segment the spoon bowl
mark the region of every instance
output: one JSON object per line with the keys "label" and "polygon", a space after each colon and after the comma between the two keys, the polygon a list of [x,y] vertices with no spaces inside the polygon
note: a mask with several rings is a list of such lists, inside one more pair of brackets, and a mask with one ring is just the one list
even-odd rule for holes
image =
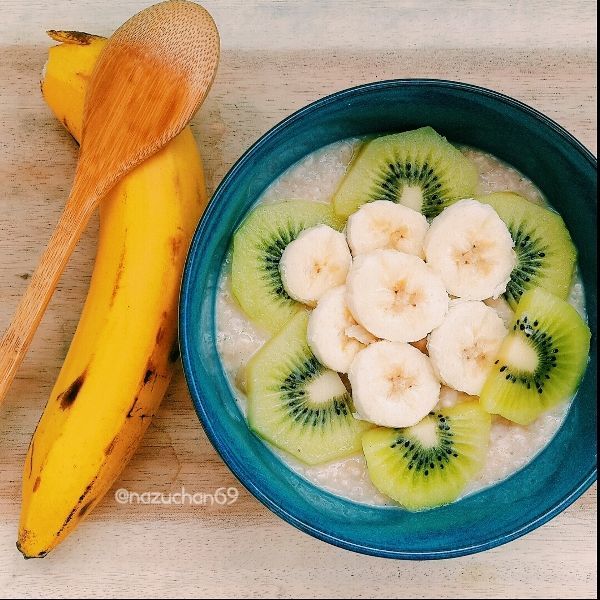
{"label": "spoon bowl", "polygon": [[[151,6],[137,14],[121,26],[110,38],[99,59],[92,76],[84,110],[81,148],[76,179],[90,180],[93,173],[98,184],[111,187],[127,172],[160,149],[184,128],[205,99],[214,78],[219,58],[219,38],[217,29],[211,16],[203,7],[186,0],[171,0]],[[99,187],[98,191],[101,196],[107,191]]]}

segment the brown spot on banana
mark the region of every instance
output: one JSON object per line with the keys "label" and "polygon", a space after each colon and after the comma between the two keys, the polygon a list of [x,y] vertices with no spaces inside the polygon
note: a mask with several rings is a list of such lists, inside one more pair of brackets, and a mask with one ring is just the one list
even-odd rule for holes
{"label": "brown spot on banana", "polygon": [[88,45],[93,41],[99,39],[104,39],[103,37],[83,32],[75,31],[47,30],[47,35],[55,41],[62,43],[78,45]]}
{"label": "brown spot on banana", "polygon": [[34,492],[36,492],[41,482],[41,478],[42,477],[38,476],[35,481],[32,490]]}
{"label": "brown spot on banana", "polygon": [[[126,418],[130,418],[136,416],[142,419],[148,418],[152,418],[155,414],[148,414],[144,413],[142,408],[138,409],[137,405],[139,398],[139,394],[146,385],[150,384],[154,384],[155,380],[160,377],[167,377],[167,375],[159,373],[153,361],[151,356],[146,365],[146,370],[144,374],[143,380],[138,391],[127,413]],[[165,318],[167,313],[162,313]],[[135,414],[137,410],[137,414]]]}
{"label": "brown spot on banana", "polygon": [[136,407],[136,405],[138,401],[138,396],[136,396],[133,401],[133,402],[130,407],[126,416],[126,418],[131,418]]}
{"label": "brown spot on banana", "polygon": [[17,550],[22,553],[23,557],[27,560],[31,558],[43,558],[47,553],[47,551],[42,551],[34,556],[29,556],[24,553],[23,547],[27,542],[30,535],[29,530],[22,530],[20,533],[19,538],[16,543]]}
{"label": "brown spot on banana", "polygon": [[[104,451],[105,456],[110,456],[110,455],[114,449],[117,441],[117,436],[115,436],[112,440],[107,446]],[[129,412],[128,415],[126,416],[129,416]]]}
{"label": "brown spot on banana", "polygon": [[79,518],[82,518],[90,508],[94,501],[95,500],[91,500],[88,502],[80,509],[78,514]]}
{"label": "brown spot on banana", "polygon": [[85,370],[80,376],[76,378],[70,386],[63,392],[59,395],[57,399],[60,403],[61,410],[66,410],[73,404],[76,399],[78,394],[82,387],[85,380],[86,374]]}
{"label": "brown spot on banana", "polygon": [[33,470],[33,456],[35,444],[34,439],[32,438],[30,446],[29,455],[30,459],[29,463],[30,469],[29,478],[31,478]]}
{"label": "brown spot on banana", "polygon": [[120,257],[114,284],[113,287],[109,306],[112,307],[114,303],[115,298],[120,288],[121,281],[123,274],[124,270],[125,258],[125,244],[123,247]]}
{"label": "brown spot on banana", "polygon": [[168,317],[168,313],[165,311],[163,311],[160,325],[157,332],[155,340],[156,345],[160,344],[164,338],[165,332],[165,322],[167,321]]}
{"label": "brown spot on banana", "polygon": [[175,363],[178,359],[180,355],[180,353],[178,339],[176,338],[170,350],[168,356],[168,360],[170,364]]}
{"label": "brown spot on banana", "polygon": [[171,249],[171,257],[173,262],[176,263],[179,257],[182,247],[183,240],[181,236],[175,236],[170,239]]}
{"label": "brown spot on banana", "polygon": [[[126,416],[127,420],[135,416],[143,421],[146,418],[150,419],[154,417],[154,413],[150,414],[145,414],[147,413],[141,412],[143,408],[137,408],[137,403],[140,397],[136,396]],[[116,437],[111,444],[111,445],[115,443]],[[106,448],[109,449],[110,445]]]}
{"label": "brown spot on banana", "polygon": [[154,366],[150,360],[149,362],[148,360],[147,369],[144,376],[143,383],[145,385],[147,385],[152,379],[156,378],[157,374]]}
{"label": "brown spot on banana", "polygon": [[78,512],[83,502],[86,498],[93,486],[97,479],[98,475],[95,475],[91,482],[87,486],[84,491],[79,498],[77,502],[65,520],[63,524],[57,533],[56,538],[60,536],[62,532],[72,519],[76,512]]}

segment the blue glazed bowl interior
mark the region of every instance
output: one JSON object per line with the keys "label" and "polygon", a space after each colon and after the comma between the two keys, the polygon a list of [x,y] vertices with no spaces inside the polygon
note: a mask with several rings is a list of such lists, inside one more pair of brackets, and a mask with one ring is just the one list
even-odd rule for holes
{"label": "blue glazed bowl interior", "polygon": [[[188,258],[181,295],[180,334],[185,373],[195,406],[210,440],[239,480],[260,500],[288,522],[321,539],[352,550],[382,556],[413,559],[444,558],[477,552],[509,541],[551,519],[584,492],[596,478],[596,328],[597,298],[596,275],[596,162],[593,156],[562,128],[536,111],[500,94],[465,84],[427,80],[397,80],[358,87],[329,96],[295,113],[261,138],[235,165],[218,188],[196,232]],[[589,324],[593,333],[591,361],[566,421],[551,442],[530,464],[503,482],[447,506],[414,514],[397,507],[372,507],[348,501],[317,488],[288,468],[263,442],[250,432],[231,391],[217,352],[215,336],[215,302],[219,275],[234,231],[265,188],[285,170],[308,153],[330,143],[347,137],[403,131],[429,125],[452,141],[485,150],[510,163],[534,181],[565,220],[579,252],[579,268],[585,286]]]}

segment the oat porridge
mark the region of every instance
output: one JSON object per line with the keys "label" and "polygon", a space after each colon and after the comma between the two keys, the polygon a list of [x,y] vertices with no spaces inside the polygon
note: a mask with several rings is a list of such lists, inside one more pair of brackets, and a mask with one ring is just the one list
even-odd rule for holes
{"label": "oat porridge", "polygon": [[[454,148],[435,133],[418,131],[367,140],[347,139],[318,150],[291,167],[266,190],[236,235],[234,247],[222,269],[217,300],[217,342],[221,360],[241,409],[256,431],[289,466],[319,487],[354,501],[374,505],[399,504],[415,510],[446,503],[501,481],[527,464],[542,450],[560,427],[587,359],[584,295],[576,271],[576,253],[562,219],[548,208],[540,189],[516,170],[493,156],[472,148]],[[572,339],[563,330],[565,324],[579,335]]]}

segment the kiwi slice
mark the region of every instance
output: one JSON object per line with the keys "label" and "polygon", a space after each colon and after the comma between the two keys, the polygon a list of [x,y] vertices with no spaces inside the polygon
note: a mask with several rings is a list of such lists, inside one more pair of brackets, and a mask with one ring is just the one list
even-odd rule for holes
{"label": "kiwi slice", "polygon": [[279,269],[279,263],[285,247],[298,236],[302,230],[323,223],[340,230],[343,225],[335,216],[330,205],[308,201],[291,200],[276,203],[259,205],[247,217],[234,235],[231,278],[233,294],[248,317],[272,333],[279,331],[284,324],[302,308],[302,304],[290,298],[283,286]]}
{"label": "kiwi slice", "polygon": [[477,199],[482,202],[491,205],[506,224],[514,241],[517,258],[517,264],[512,272],[505,296],[513,310],[524,292],[535,287],[541,287],[564,299],[568,297],[572,282],[577,255],[576,249],[562,218],[558,213],[535,204],[514,192],[498,192]]}
{"label": "kiwi slice", "polygon": [[370,425],[353,417],[353,408],[350,395],[338,374],[321,365],[309,348],[306,337],[308,313],[303,310],[293,317],[286,326],[254,355],[247,365],[248,424],[258,435],[308,464],[317,464],[360,452],[362,434]]}
{"label": "kiwi slice", "polygon": [[403,204],[423,213],[428,218],[435,217],[448,205],[459,199],[473,196],[478,182],[478,173],[475,165],[443,137],[430,127],[376,138],[364,144],[351,164],[336,193],[333,200],[336,213],[346,218],[367,201],[387,200]]}
{"label": "kiwi slice", "polygon": [[414,426],[401,429],[377,428],[366,432],[362,439],[369,475],[374,485],[383,493],[411,511],[438,506],[454,501],[463,491],[468,481],[480,471],[484,464],[489,444],[491,418],[474,400],[447,408],[435,410]]}
{"label": "kiwi slice", "polygon": [[482,389],[480,402],[486,410],[522,425],[527,425],[535,420],[540,414],[572,396],[575,392],[586,368],[591,337],[590,330],[574,307],[565,301],[540,288],[536,288],[523,294],[517,308],[507,336],[501,345],[498,357]]}

